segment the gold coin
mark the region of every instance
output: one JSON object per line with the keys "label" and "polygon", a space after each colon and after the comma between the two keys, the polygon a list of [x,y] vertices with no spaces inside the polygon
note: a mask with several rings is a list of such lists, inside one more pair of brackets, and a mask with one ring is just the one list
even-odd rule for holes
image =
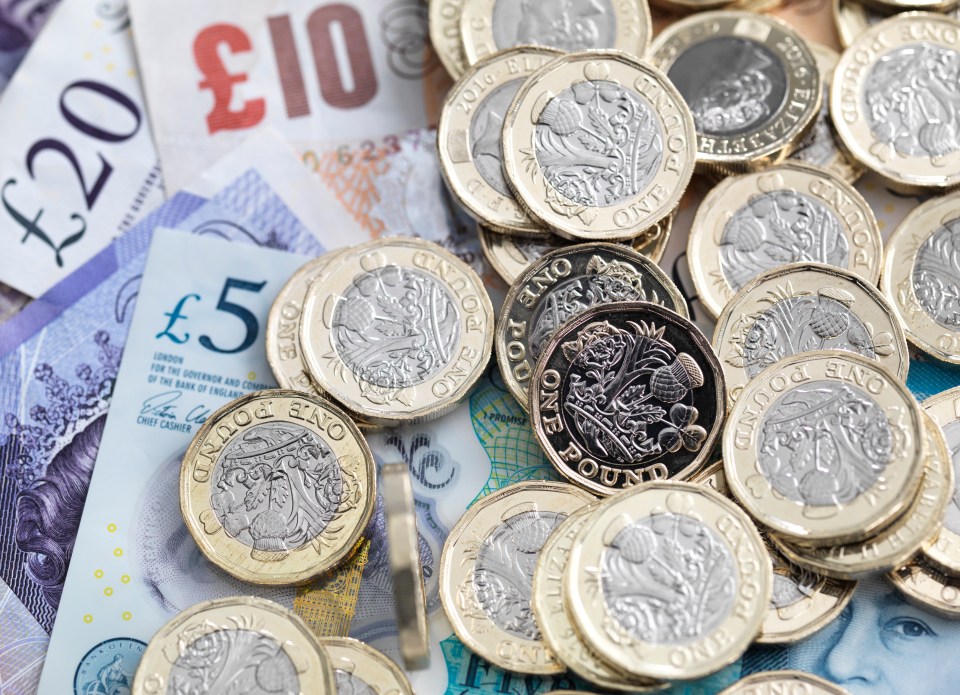
{"label": "gold coin", "polygon": [[[960,576],[960,502],[955,491],[943,518],[943,526],[933,543],[922,552],[925,560],[947,574]],[[922,405],[925,410],[942,429],[946,440],[948,449],[951,453],[955,480],[958,476],[957,466],[960,461],[960,388],[955,388],[925,400]]]}
{"label": "gold coin", "polygon": [[[476,501],[459,520],[447,538],[441,555],[439,585],[441,601],[453,629],[462,642],[480,657],[503,669],[533,674],[561,673],[564,668],[544,642],[530,605],[534,570],[540,549],[547,538],[567,516],[596,499],[572,485],[552,482],[521,482],[509,486]],[[510,586],[511,598],[504,601],[503,588]]]}
{"label": "gold coin", "polygon": [[698,172],[734,174],[766,167],[781,161],[797,147],[816,118],[822,97],[822,79],[813,53],[797,32],[786,23],[774,17],[749,12],[724,10],[697,14],[672,24],[657,37],[651,49],[650,61],[666,73],[688,104],[696,125]]}
{"label": "gold coin", "polygon": [[816,262],[849,270],[874,285],[879,277],[883,254],[883,246],[876,219],[869,205],[853,187],[832,173],[806,164],[788,162],[768,170],[725,179],[707,194],[697,211],[690,231],[687,253],[691,275],[701,300],[713,316],[717,316],[740,289],[762,272],[791,263]]}
{"label": "gold coin", "polygon": [[581,639],[572,625],[566,607],[564,577],[575,536],[600,504],[596,503],[583,508],[566,518],[550,535],[540,551],[533,582],[532,605],[536,621],[540,628],[545,642],[563,664],[579,676],[594,684],[608,689],[631,692],[652,692],[665,688],[668,684],[658,681],[633,677],[612,668],[588,648]]}
{"label": "gold coin", "polygon": [[517,402],[526,410],[529,405],[529,384],[537,360],[558,328],[564,323],[594,306],[622,301],[643,301],[658,304],[689,319],[686,303],[678,288],[654,262],[622,245],[602,243],[572,245],[547,253],[529,266],[511,286],[504,301],[495,336],[497,360],[505,383]]}
{"label": "gold coin", "polygon": [[894,585],[908,601],[924,609],[928,609],[949,619],[960,619],[960,579],[946,576],[921,559],[914,559],[913,561],[890,572],[886,575]]}
{"label": "gold coin", "polygon": [[915,554],[931,544],[939,531],[944,511],[953,494],[954,488],[953,469],[946,443],[938,425],[926,414],[924,420],[927,458],[921,485],[909,507],[899,518],[873,536],[861,542],[818,548],[809,548],[791,544],[774,536],[772,539],[779,549],[791,562],[821,574],[842,579],[859,579],[878,571],[888,571],[910,560]]}
{"label": "gold coin", "polygon": [[504,165],[509,184],[532,219],[564,237],[589,241],[611,241],[633,239],[676,209],[693,173],[696,158],[693,121],[678,91],[662,73],[636,58],[613,50],[569,54],[555,60],[529,78],[521,88],[505,120],[503,134]]}
{"label": "gold coin", "polygon": [[809,42],[808,44],[814,56],[823,81],[821,107],[813,125],[788,159],[818,166],[832,172],[842,179],[852,184],[862,175],[864,168],[846,155],[836,137],[829,111],[829,92],[839,55],[836,51],[819,43]]}
{"label": "gold coin", "polygon": [[960,284],[960,233],[955,232],[960,224],[960,191],[945,196],[931,199],[914,209],[901,223],[887,241],[880,287],[906,329],[907,340],[935,358],[960,365],[960,303],[953,298]]}
{"label": "gold coin", "polygon": [[888,186],[903,193],[943,190],[960,183],[960,142],[955,134],[960,129],[955,108],[940,100],[943,89],[952,90],[952,84],[939,67],[960,62],[960,22],[947,16],[930,13],[904,13],[885,20],[861,34],[840,58],[831,90],[831,114],[840,139],[852,157],[879,175]]}
{"label": "gold coin", "polygon": [[456,80],[466,71],[467,67],[460,31],[460,16],[466,0],[429,0],[428,16],[430,40],[442,64],[451,77]]}
{"label": "gold coin", "polygon": [[713,338],[713,345],[723,368],[730,401],[734,402],[747,382],[767,367],[786,357],[813,350],[838,349],[862,355],[881,363],[905,382],[909,365],[909,353],[904,332],[883,295],[871,284],[853,273],[821,264],[792,264],[764,272],[749,282],[726,304],[718,320]]}
{"label": "gold coin", "polygon": [[[784,557],[763,530],[759,529],[773,566],[773,580],[770,604],[759,635],[755,641],[760,644],[789,644],[804,639],[825,627],[840,615],[852,597],[857,585],[857,581],[844,581],[825,577],[797,566]],[[724,496],[732,499],[732,495],[726,483],[722,461],[718,461],[691,478],[689,482],[704,485]]]}
{"label": "gold coin", "polygon": [[791,693],[806,695],[849,695],[848,691],[832,683],[814,675],[800,671],[786,670],[755,673],[740,680],[723,690],[719,695],[777,695]]}
{"label": "gold coin", "polygon": [[[550,251],[570,246],[570,241],[554,235],[536,238],[502,234],[489,230],[481,224],[476,228],[486,260],[508,284],[512,284],[527,268],[534,261]],[[675,214],[671,214],[630,242],[632,248],[656,263],[662,258],[671,229]]]}
{"label": "gold coin", "polygon": [[563,9],[550,2],[525,2],[521,0],[472,0],[464,2],[460,22],[461,38],[467,63],[471,65],[500,50],[521,45],[536,45],[547,46],[566,52],[596,49],[616,49],[641,57],[646,50],[651,31],[651,18],[645,0],[612,0],[603,7],[593,4],[584,5],[581,16],[570,16],[578,13]]}
{"label": "gold coin", "polygon": [[723,459],[727,482],[736,498],[752,516],[786,540],[817,546],[853,543],[870,537],[901,514],[913,499],[923,473],[925,457],[921,409],[903,383],[881,365],[858,355],[839,351],[823,351],[792,356],[762,372],[745,386],[730,414],[723,438]]}
{"label": "gold coin", "polygon": [[759,534],[751,521],[734,503],[701,485],[666,481],[643,484],[609,499],[593,514],[575,538],[565,579],[568,611],[586,644],[614,667],[638,677],[687,680],[707,675],[737,660],[759,632],[771,597],[772,567]]}
{"label": "gold coin", "polygon": [[[143,654],[130,691],[134,695],[143,695],[172,692],[232,692],[238,677],[237,669],[242,668],[245,676],[253,682],[260,671],[268,672],[277,692],[298,693],[302,695],[334,695],[337,691],[330,657],[301,619],[285,608],[271,601],[248,596],[218,599],[198,604],[182,612],[163,626],[151,640]],[[214,654],[221,654],[237,667],[228,672],[215,668]]]}
{"label": "gold coin", "polygon": [[388,551],[392,577],[401,655],[407,670],[421,670],[429,667],[429,630],[427,617],[426,596],[420,551],[415,504],[409,470],[405,463],[383,464],[381,471],[381,484]]}
{"label": "gold coin", "polygon": [[312,395],[288,390],[264,390],[243,396],[218,409],[197,432],[184,456],[180,476],[180,508],[187,528],[206,558],[238,579],[260,585],[289,585],[306,583],[339,564],[349,556],[369,521],[375,504],[376,476],[372,453],[352,420],[337,407]]}
{"label": "gold coin", "polygon": [[506,50],[486,58],[469,69],[451,89],[444,101],[438,125],[438,154],[442,173],[451,192],[469,214],[487,226],[498,231],[528,235],[546,236],[550,233],[531,220],[513,196],[505,179],[501,154],[502,124],[508,108],[525,79],[561,54],[551,49],[525,46]]}
{"label": "gold coin", "polygon": [[336,685],[336,693],[364,693],[371,692],[375,695],[414,695],[414,691],[409,681],[403,672],[391,659],[362,641],[345,637],[322,637],[320,642],[329,655],[334,670]]}
{"label": "gold coin", "polygon": [[376,240],[348,249],[311,284],[303,312],[300,341],[310,373],[322,389],[353,412],[377,424],[389,425],[433,419],[456,406],[486,369],[492,347],[494,325],[492,304],[482,281],[472,269],[440,245],[419,239],[392,237]]}

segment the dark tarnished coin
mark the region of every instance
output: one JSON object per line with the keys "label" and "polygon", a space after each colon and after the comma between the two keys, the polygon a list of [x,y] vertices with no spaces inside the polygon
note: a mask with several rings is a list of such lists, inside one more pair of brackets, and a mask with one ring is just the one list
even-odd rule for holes
{"label": "dark tarnished coin", "polygon": [[685,99],[693,115],[698,137],[697,168],[706,172],[739,173],[775,164],[792,152],[812,125],[820,108],[822,81],[815,57],[806,43],[787,23],[773,17],[742,11],[717,11],[697,14],[673,24],[660,34],[651,49],[651,62],[666,73]]}
{"label": "dark tarnished coin", "polygon": [[687,318],[688,312],[685,300],[677,287],[655,263],[624,246],[614,244],[597,243],[569,246],[550,252],[531,265],[512,285],[505,300],[495,336],[497,358],[504,380],[512,394],[523,407],[528,407],[530,378],[537,360],[556,330],[570,319],[595,306],[630,301],[642,301],[660,304]]}
{"label": "dark tarnished coin", "polygon": [[661,306],[644,302],[625,302],[595,307],[564,324],[552,337],[538,360],[531,384],[531,417],[537,437],[552,463],[570,480],[603,496],[648,480],[684,479],[704,463],[721,431],[726,410],[726,391],[721,367],[707,339],[692,322]]}

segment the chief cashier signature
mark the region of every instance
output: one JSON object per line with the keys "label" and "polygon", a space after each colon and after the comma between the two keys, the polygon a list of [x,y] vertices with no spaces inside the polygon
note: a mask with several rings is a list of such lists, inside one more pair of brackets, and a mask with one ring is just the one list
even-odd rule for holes
{"label": "chief cashier signature", "polygon": [[[182,397],[182,390],[171,390],[150,397],[143,401],[140,413],[141,416],[149,416],[174,420],[178,419],[177,407],[176,403]],[[183,422],[201,424],[207,419],[211,410],[202,404],[191,409],[183,419]]]}

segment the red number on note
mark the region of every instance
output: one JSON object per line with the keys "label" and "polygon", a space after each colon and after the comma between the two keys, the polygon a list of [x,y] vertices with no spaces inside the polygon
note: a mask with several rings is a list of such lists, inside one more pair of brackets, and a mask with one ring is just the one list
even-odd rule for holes
{"label": "red number on note", "polygon": [[246,73],[232,73],[228,72],[219,54],[220,46],[226,46],[233,54],[251,51],[252,47],[249,37],[243,30],[233,25],[225,24],[218,24],[206,28],[197,35],[193,47],[196,64],[205,77],[199,83],[200,89],[210,89],[214,98],[214,106],[206,117],[208,130],[212,134],[221,130],[238,130],[248,128],[257,124],[263,119],[265,112],[265,99],[259,98],[245,101],[240,109],[231,108],[234,85],[247,81],[248,77]]}
{"label": "red number on note", "polygon": [[[336,3],[317,8],[309,17],[307,23],[315,65],[323,98],[331,106],[344,109],[359,107],[371,101],[375,95],[378,87],[369,46],[360,13],[354,8],[346,4]],[[338,62],[333,35],[333,28],[336,24],[341,29],[343,38],[343,47],[346,51],[353,84],[348,91],[341,77],[341,66]]]}

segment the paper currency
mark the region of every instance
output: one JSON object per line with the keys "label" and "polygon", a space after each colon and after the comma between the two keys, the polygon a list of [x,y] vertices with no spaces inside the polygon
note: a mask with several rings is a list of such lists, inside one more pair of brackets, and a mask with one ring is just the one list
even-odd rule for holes
{"label": "paper currency", "polygon": [[[58,4],[58,0],[4,0],[0,5],[0,93],[4,90],[32,44]],[[104,3],[104,7],[109,11],[109,3]]]}

